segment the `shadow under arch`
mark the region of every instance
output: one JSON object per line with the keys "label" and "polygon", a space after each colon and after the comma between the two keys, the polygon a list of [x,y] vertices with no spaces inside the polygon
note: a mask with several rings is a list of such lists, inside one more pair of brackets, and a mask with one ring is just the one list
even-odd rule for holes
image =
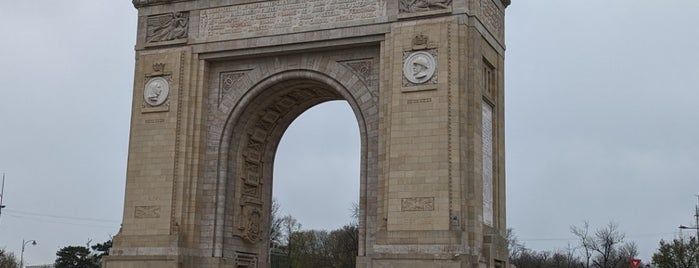
{"label": "shadow under arch", "polygon": [[359,256],[364,255],[367,231],[367,214],[377,215],[375,211],[368,213],[367,208],[375,209],[375,205],[368,206],[369,202],[377,202],[366,198],[375,195],[368,192],[376,192],[376,168],[371,171],[367,167],[376,167],[378,147],[378,109],[374,98],[367,98],[370,89],[352,74],[343,76],[344,80],[337,79],[316,70],[299,69],[281,71],[266,77],[246,91],[229,111],[221,133],[218,160],[214,227],[212,256],[234,259],[248,258],[253,259],[260,264],[266,263],[269,244],[269,213],[271,204],[273,164],[277,148],[282,136],[291,123],[301,114],[313,106],[327,101],[338,100],[346,100],[355,114],[360,132],[360,183]]}

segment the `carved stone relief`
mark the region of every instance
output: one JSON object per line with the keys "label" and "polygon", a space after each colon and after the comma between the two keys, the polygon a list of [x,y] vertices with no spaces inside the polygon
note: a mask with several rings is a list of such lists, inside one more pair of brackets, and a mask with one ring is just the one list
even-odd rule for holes
{"label": "carved stone relief", "polygon": [[137,218],[160,218],[160,206],[136,206],[135,208],[134,217]]}
{"label": "carved stone relief", "polygon": [[412,41],[413,49],[416,50],[422,50],[427,48],[429,44],[429,38],[426,36],[422,34],[415,36]]}
{"label": "carved stone relief", "polygon": [[370,76],[371,75],[372,61],[373,60],[360,60],[362,61],[346,62],[345,64],[356,73],[357,73],[360,79],[364,79]]}
{"label": "carved stone relief", "polygon": [[261,208],[255,205],[245,205],[242,210],[244,215],[243,230],[243,238],[249,242],[254,243],[258,242],[262,237],[263,230],[262,226],[262,222],[263,218],[262,215]]}
{"label": "carved stone relief", "polygon": [[404,52],[404,62],[403,71],[404,77],[403,86],[411,86],[429,83],[432,84],[437,84],[437,78],[435,74],[437,67],[436,50],[429,50],[413,52]]}
{"label": "carved stone relief", "polygon": [[361,80],[365,82],[369,89],[370,93],[375,101],[378,101],[378,93],[375,85],[377,77],[372,76],[373,59],[363,59],[365,60],[346,61],[341,63],[346,66],[356,74]]}
{"label": "carved stone relief", "polygon": [[175,12],[171,13],[149,16],[147,19],[147,26],[146,41],[149,43],[161,42],[174,40],[187,38],[189,19],[189,12]]}
{"label": "carved stone relief", "polygon": [[401,211],[430,211],[434,210],[434,197],[417,197],[413,198],[405,198],[401,199]]}
{"label": "carved stone relief", "polygon": [[235,83],[242,79],[245,75],[247,71],[235,71],[233,72],[225,72],[220,74],[219,83],[218,103],[220,104],[223,97],[230,93],[234,87]]}
{"label": "carved stone relief", "polygon": [[245,241],[252,243],[257,243],[264,237],[263,232],[263,227],[266,217],[262,213],[264,201],[262,197],[263,171],[264,164],[262,160],[269,136],[274,129],[278,120],[291,110],[292,107],[299,105],[306,100],[317,98],[327,95],[328,93],[324,91],[311,89],[304,89],[294,91],[278,97],[260,112],[253,120],[249,131],[241,149],[242,163],[243,167],[238,176],[238,182],[241,184],[238,201],[240,206],[238,226],[239,234]]}
{"label": "carved stone relief", "polygon": [[161,77],[153,77],[148,80],[145,86],[144,93],[144,99],[145,103],[152,107],[160,106],[168,99],[169,93],[169,82],[165,78]]}
{"label": "carved stone relief", "polygon": [[412,13],[450,8],[452,0],[400,0],[399,6],[400,12],[405,13]]}

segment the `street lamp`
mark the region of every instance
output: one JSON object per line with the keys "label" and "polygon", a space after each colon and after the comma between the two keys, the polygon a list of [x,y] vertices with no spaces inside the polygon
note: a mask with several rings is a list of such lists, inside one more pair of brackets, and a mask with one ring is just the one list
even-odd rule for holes
{"label": "street lamp", "polygon": [[695,208],[695,226],[690,226],[680,225],[679,228],[682,229],[696,229],[697,231],[697,235],[696,240],[697,238],[699,242],[699,206],[698,204]]}
{"label": "street lamp", "polygon": [[21,253],[20,268],[24,268],[23,261],[23,255],[25,250],[25,246],[30,243],[32,244],[30,245],[37,245],[37,244],[36,240],[26,240],[28,241],[23,240],[23,243]]}
{"label": "street lamp", "polygon": [[[689,226],[681,225],[680,224],[679,229],[695,229],[696,231],[695,241],[699,246],[699,195],[697,195],[698,200],[698,204],[695,208],[695,226]],[[699,268],[699,251],[695,257],[695,263],[698,268]]]}

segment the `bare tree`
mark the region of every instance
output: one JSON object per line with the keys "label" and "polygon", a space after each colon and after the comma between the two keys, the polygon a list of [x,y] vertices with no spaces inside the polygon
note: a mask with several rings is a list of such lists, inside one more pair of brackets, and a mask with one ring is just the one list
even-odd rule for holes
{"label": "bare tree", "polygon": [[270,247],[277,247],[282,245],[283,241],[284,234],[283,225],[283,218],[280,214],[280,204],[275,197],[272,202],[270,217]]}
{"label": "bare tree", "polygon": [[632,259],[638,256],[638,247],[636,243],[632,241],[631,242],[627,242],[620,246],[617,251],[618,251],[617,256],[618,259],[616,267],[625,268],[631,259]]}
{"label": "bare tree", "polygon": [[560,253],[564,255],[565,255],[566,262],[566,266],[564,267],[579,267],[579,265],[583,262],[581,262],[579,257],[576,256],[576,250],[569,242],[564,252]]}
{"label": "bare tree", "polygon": [[597,253],[597,257],[593,261],[596,267],[605,268],[613,268],[619,262],[617,248],[623,241],[626,236],[618,230],[618,225],[611,221],[606,227],[596,230],[591,249]]}
{"label": "bare tree", "polygon": [[625,234],[620,232],[616,223],[611,222],[604,227],[596,230],[593,235],[590,232],[589,224],[586,220],[581,227],[571,226],[570,231],[579,238],[583,256],[585,259],[584,267],[612,268],[622,265],[629,259],[638,255],[637,247],[635,243],[631,242],[623,244],[625,238]]}
{"label": "bare tree", "polygon": [[15,253],[8,252],[4,249],[0,249],[0,268],[14,268],[19,267],[19,262],[14,254]]}
{"label": "bare tree", "polygon": [[585,260],[585,264],[584,268],[589,268],[593,252],[593,246],[594,242],[593,238],[589,234],[589,223],[586,221],[584,221],[582,226],[578,227],[579,226],[571,226],[570,229],[573,234],[579,238],[583,252]]}
{"label": "bare tree", "polygon": [[507,228],[506,234],[506,238],[508,245],[509,258],[512,260],[519,259],[526,251],[527,250],[524,244],[518,241],[518,239],[514,232],[513,228]]}

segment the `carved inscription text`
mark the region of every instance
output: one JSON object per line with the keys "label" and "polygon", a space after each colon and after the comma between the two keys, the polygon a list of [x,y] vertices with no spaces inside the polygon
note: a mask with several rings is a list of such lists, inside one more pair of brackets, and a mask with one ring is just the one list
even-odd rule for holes
{"label": "carved inscription text", "polygon": [[480,5],[479,16],[481,20],[487,29],[492,32],[494,36],[500,39],[504,38],[503,24],[504,16],[504,12],[499,9],[492,0],[480,0],[479,5]]}
{"label": "carved inscription text", "polygon": [[483,172],[482,170],[483,182],[483,219],[485,224],[489,226],[493,226],[493,221],[494,217],[493,210],[493,165],[494,167],[493,150],[493,108],[490,104],[483,102],[482,107],[482,164]]}
{"label": "carved inscription text", "polygon": [[243,37],[262,34],[272,34],[330,28],[337,26],[348,26],[364,20],[384,17],[386,12],[385,2],[376,0],[308,0],[304,1],[294,0],[277,0],[202,10],[200,16],[200,36],[208,40]]}

